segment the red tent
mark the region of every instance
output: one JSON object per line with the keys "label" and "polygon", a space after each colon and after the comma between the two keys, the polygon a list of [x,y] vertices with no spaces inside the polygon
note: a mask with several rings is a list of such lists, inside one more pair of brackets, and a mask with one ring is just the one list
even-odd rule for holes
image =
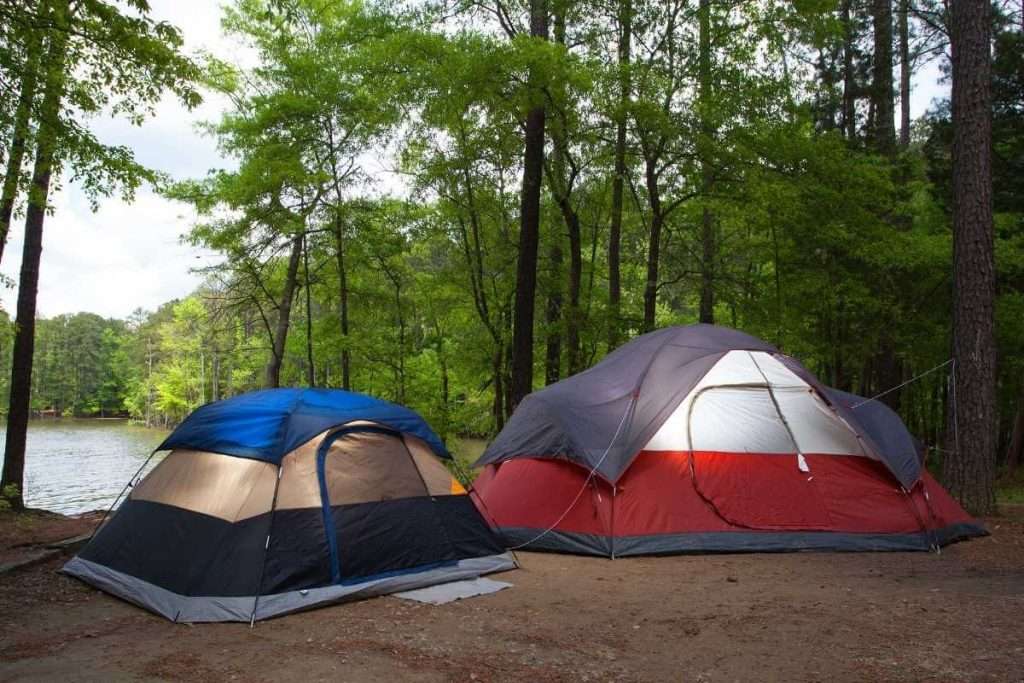
{"label": "red tent", "polygon": [[706,325],[661,329],[621,347],[592,369],[529,395],[477,464],[485,467],[474,486],[474,500],[511,546],[615,556],[654,553],[819,550],[923,550],[985,533],[923,468],[918,446],[896,414],[882,404],[824,387],[801,365],[764,342],[734,330]]}

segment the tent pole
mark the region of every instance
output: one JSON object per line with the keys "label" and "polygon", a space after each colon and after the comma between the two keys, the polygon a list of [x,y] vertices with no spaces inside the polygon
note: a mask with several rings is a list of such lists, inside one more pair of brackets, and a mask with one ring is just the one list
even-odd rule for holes
{"label": "tent pole", "polygon": [[[473,500],[478,501],[483,508],[480,512],[496,535],[499,534],[499,526],[495,517],[490,512],[483,497],[476,491],[472,481],[467,488],[467,494]],[[506,550],[512,554],[513,560],[517,569],[522,567],[515,549],[506,547]],[[504,540],[502,544],[504,547]]]}
{"label": "tent pole", "polygon": [[617,490],[617,486],[613,483],[612,488],[611,504],[610,535],[611,559],[616,559],[615,550],[615,501]]}
{"label": "tent pole", "polygon": [[263,557],[258,583],[249,625],[250,629],[254,628],[258,606],[265,574],[267,557],[269,553],[269,548],[280,483],[283,473],[283,462],[278,465],[278,470],[274,488]]}
{"label": "tent pole", "polygon": [[437,512],[436,500],[436,496],[430,492],[429,488],[415,458],[411,452],[406,442],[404,434],[398,434],[398,439],[406,453],[410,464],[416,473],[423,488],[424,494],[431,499],[431,510],[450,547],[454,549],[454,545],[451,540],[451,536],[445,522]]}
{"label": "tent pole", "polygon": [[758,370],[762,377],[765,383],[765,387],[775,410],[779,418],[791,440],[798,455],[802,459],[803,453],[788,421],[781,409],[773,390],[770,382],[751,352],[747,352],[751,361]]}
{"label": "tent pole", "polygon": [[128,481],[114,500],[101,518],[99,522],[93,529],[86,544],[92,541],[95,535],[107,520],[110,514],[129,488],[132,488],[140,475],[158,451],[154,450],[147,458],[136,472]]}
{"label": "tent pole", "polygon": [[597,463],[591,470],[577,494],[560,516],[547,528],[529,540],[507,549],[513,551],[523,548],[534,543],[548,534],[558,526],[575,506],[591,483],[608,454],[618,438],[623,426],[634,410],[638,399],[638,392],[635,392],[608,446]]}

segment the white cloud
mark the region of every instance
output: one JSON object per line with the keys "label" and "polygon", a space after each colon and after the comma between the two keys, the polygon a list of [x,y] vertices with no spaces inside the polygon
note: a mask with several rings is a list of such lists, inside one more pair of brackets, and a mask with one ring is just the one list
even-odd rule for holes
{"label": "white cloud", "polygon": [[940,69],[940,64],[938,60],[933,60],[919,69],[912,79],[912,87],[910,100],[911,104],[911,116],[915,119],[921,116],[932,107],[935,100],[948,98],[950,94],[950,84],[942,81],[943,76]]}
{"label": "white cloud", "polygon": [[[125,317],[138,306],[151,310],[165,301],[186,295],[200,284],[202,278],[190,270],[216,260],[213,254],[182,244],[179,238],[190,229],[194,216],[189,208],[142,189],[130,205],[117,197],[103,200],[97,213],[92,212],[81,189],[72,183],[53,196],[55,212],[45,220],[38,306],[39,315],[47,316],[89,310],[106,316]],[[139,162],[178,178],[197,177],[214,168],[233,165],[218,154],[214,140],[196,131],[197,122],[216,120],[227,105],[223,97],[207,93],[203,105],[190,112],[172,98],[165,98],[157,107],[156,115],[139,126],[105,116],[88,123],[101,142],[130,146]],[[245,51],[220,35],[220,5],[204,0],[152,0],[152,17],[173,23],[183,30],[186,52],[205,50],[222,57],[236,58]],[[16,280],[20,265],[23,240],[21,225],[15,222],[0,272]],[[0,304],[13,315],[16,301],[16,289],[0,291]]]}
{"label": "white cloud", "polygon": [[[54,215],[48,218],[44,231],[44,246],[38,305],[40,315],[46,316],[87,310],[111,317],[124,317],[137,307],[152,309],[166,301],[186,294],[200,284],[201,276],[189,272],[191,268],[210,264],[217,256],[181,243],[178,237],[189,228],[193,215],[190,209],[170,202],[148,191],[140,192],[133,204],[107,200],[96,213],[90,212],[80,192],[72,190],[57,195]],[[22,234],[15,233],[8,248],[4,272],[10,275],[16,272],[22,246]],[[3,297],[13,311],[15,293],[10,289]]]}

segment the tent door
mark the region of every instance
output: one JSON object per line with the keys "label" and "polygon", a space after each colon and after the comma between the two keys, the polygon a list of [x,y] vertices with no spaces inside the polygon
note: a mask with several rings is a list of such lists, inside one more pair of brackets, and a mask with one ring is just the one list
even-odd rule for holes
{"label": "tent door", "polygon": [[332,583],[357,583],[384,575],[451,560],[454,552],[422,477],[400,434],[383,428],[361,426],[340,430],[324,439],[319,449],[317,467],[321,494],[324,526],[330,555]]}
{"label": "tent door", "polygon": [[754,529],[791,529],[824,530],[833,527],[813,466],[799,448],[768,386],[744,385],[707,388],[697,395],[691,403],[688,428],[691,458],[691,474],[695,488],[721,518],[737,526]]}

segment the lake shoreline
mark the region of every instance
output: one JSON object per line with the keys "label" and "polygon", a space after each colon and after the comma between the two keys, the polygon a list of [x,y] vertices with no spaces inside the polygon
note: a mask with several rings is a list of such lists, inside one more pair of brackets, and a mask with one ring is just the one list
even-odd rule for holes
{"label": "lake shoreline", "polygon": [[0,575],[25,567],[37,561],[43,561],[52,556],[77,550],[103,519],[106,510],[96,510],[70,515],[37,508],[27,508],[19,510],[0,509]]}

